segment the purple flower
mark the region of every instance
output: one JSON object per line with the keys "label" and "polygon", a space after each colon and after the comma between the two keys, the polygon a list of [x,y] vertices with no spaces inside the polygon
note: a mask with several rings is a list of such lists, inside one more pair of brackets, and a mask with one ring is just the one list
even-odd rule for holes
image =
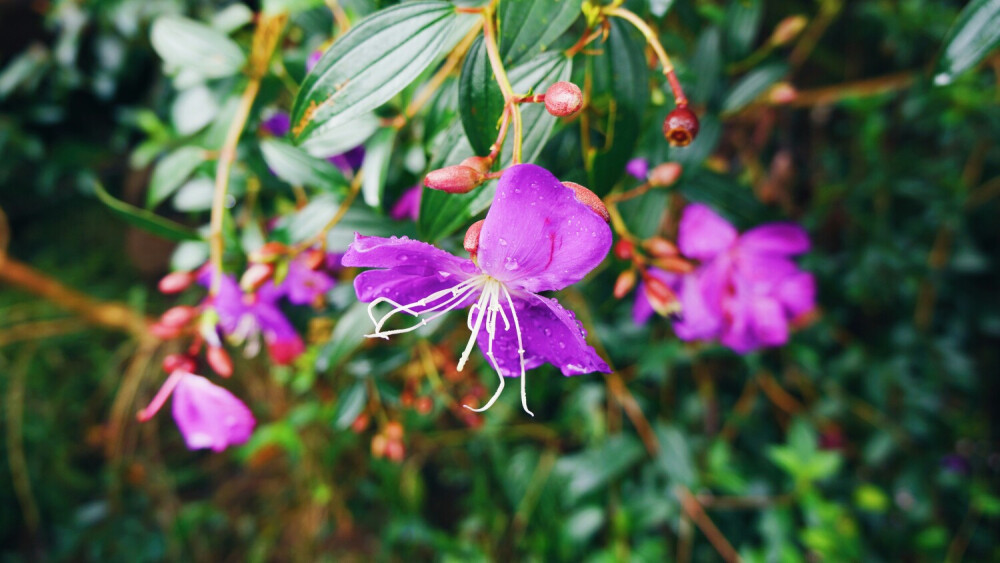
{"label": "purple flower", "polygon": [[172,373],[148,406],[139,413],[139,421],[148,420],[157,413],[173,393],[172,414],[189,450],[210,448],[218,453],[229,446],[241,444],[247,441],[255,425],[254,417],[246,405],[227,390],[212,383],[206,378],[179,369]]}
{"label": "purple flower", "polygon": [[630,175],[641,181],[645,181],[647,179],[649,167],[649,161],[645,158],[634,158],[629,161],[626,166],[626,172]]}
{"label": "purple flower", "polygon": [[[679,227],[678,245],[683,255],[703,262],[694,273],[682,276],[653,270],[650,275],[657,275],[678,294],[682,310],[682,318],[674,323],[676,333],[681,340],[718,339],[725,345],[741,354],[767,346],[777,346],[788,342],[789,320],[813,309],[815,305],[815,285],[812,275],[799,269],[790,257],[806,252],[811,244],[803,228],[790,223],[773,223],[760,226],[740,235],[733,226],[705,205],[693,204],[686,208]],[[646,299],[640,292],[633,312],[635,321],[641,324],[651,316],[651,306],[637,302]]]}
{"label": "purple flower", "polygon": [[[266,284],[253,294],[244,294],[233,276],[223,275],[221,281],[218,294],[210,298],[209,306],[213,308],[218,316],[218,326],[226,336],[238,343],[247,343],[246,351],[250,356],[255,355],[259,351],[261,336],[263,338],[273,361],[282,365],[290,363],[304,351],[304,343],[294,328],[277,306],[277,301],[288,292],[288,288],[270,283]],[[197,279],[199,283],[207,287],[211,284],[211,268],[204,268]],[[209,333],[207,337],[212,345],[220,345],[211,341],[213,335]],[[305,294],[305,289],[295,292],[300,296]]]}
{"label": "purple flower", "polygon": [[409,219],[417,222],[419,215],[422,193],[422,186],[418,184],[406,190],[394,205],[390,212],[390,217],[396,220],[402,220]]}
{"label": "purple flower", "polygon": [[286,135],[290,129],[290,117],[288,113],[283,111],[276,111],[269,117],[261,122],[261,129],[273,136],[281,137]]}
{"label": "purple flower", "polygon": [[[285,277],[277,287],[278,294],[286,297],[290,303],[301,305],[307,305],[315,303],[319,297],[328,292],[335,284],[334,280],[323,270],[310,268],[304,255],[301,255],[289,263],[289,268]],[[328,255],[324,262],[328,261],[330,256],[338,257],[336,255]]]}
{"label": "purple flower", "polygon": [[328,158],[327,160],[333,164],[345,174],[352,174],[362,167],[365,154],[364,145],[360,145],[345,152]]}
{"label": "purple flower", "polygon": [[[486,405],[476,412],[489,408],[498,398],[504,386],[504,376],[521,376],[521,402],[526,413],[525,372],[547,362],[560,368],[565,376],[609,370],[608,366],[585,341],[586,332],[576,318],[554,299],[540,296],[538,292],[558,290],[577,282],[602,261],[611,246],[612,234],[604,219],[574,196],[574,190],[561,184],[550,172],[536,165],[526,164],[510,167],[500,179],[492,207],[482,225],[474,260],[459,258],[423,242],[407,239],[357,236],[343,259],[344,266],[378,268],[358,274],[354,285],[360,301],[371,302],[369,313],[376,327],[369,337],[387,338],[392,335],[412,331],[451,310],[471,306],[467,321],[472,333],[457,367],[462,370],[476,342],[500,377],[500,387]],[[388,319],[400,312],[423,317],[415,327],[391,330],[383,328]],[[393,310],[376,320],[373,308],[381,303],[391,304]]]}

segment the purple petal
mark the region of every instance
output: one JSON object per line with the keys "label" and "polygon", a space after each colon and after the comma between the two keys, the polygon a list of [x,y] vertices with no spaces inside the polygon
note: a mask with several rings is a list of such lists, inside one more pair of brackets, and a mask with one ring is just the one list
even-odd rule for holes
{"label": "purple petal", "polygon": [[290,117],[288,113],[283,111],[277,111],[261,123],[261,128],[268,133],[273,136],[281,137],[286,135],[290,129]]}
{"label": "purple petal", "polygon": [[484,272],[512,287],[534,292],[561,289],[580,280],[604,259],[612,243],[611,229],[600,216],[575,198],[573,190],[563,185],[548,170],[532,164],[522,164],[508,168],[499,181],[493,204],[488,213],[480,235],[478,251],[479,265]]}
{"label": "purple petal", "polygon": [[359,146],[345,152],[328,158],[327,160],[336,166],[346,174],[350,174],[359,169],[363,162],[365,154],[365,150],[364,146]]}
{"label": "purple petal", "polygon": [[702,260],[708,260],[729,248],[737,239],[737,230],[728,222],[706,205],[695,203],[688,205],[685,209],[679,226],[678,245],[682,253],[686,256]]}
{"label": "purple petal", "polygon": [[460,258],[426,243],[404,237],[386,238],[356,234],[355,239],[342,258],[342,265],[348,267],[383,268],[389,269],[406,267],[417,269],[408,271],[408,275],[435,275],[442,271],[451,274],[475,275],[479,272],[472,260]]}
{"label": "purple petal", "polygon": [[390,212],[390,217],[396,220],[404,220],[408,219],[414,221],[418,220],[422,194],[422,186],[418,184],[406,190],[394,205]]}
{"label": "purple petal", "polygon": [[635,297],[632,312],[632,316],[634,324],[641,326],[646,324],[655,312],[646,294],[646,285],[644,281],[640,281],[636,289]]}
{"label": "purple petal", "polygon": [[809,273],[801,271],[784,279],[777,287],[775,291],[777,297],[791,316],[797,316],[808,312],[815,308],[815,296],[816,292],[814,277]]}
{"label": "purple petal", "polygon": [[255,421],[252,414],[245,404],[224,388],[214,385],[204,377],[188,374],[178,383],[173,395],[172,413],[189,449],[210,448],[218,453],[231,445],[241,444],[247,441],[255,425]]}
{"label": "purple petal", "polygon": [[706,300],[702,284],[703,278],[696,274],[684,275],[680,283],[679,297],[681,304],[680,319],[672,324],[676,334],[681,340],[689,341],[716,338],[724,321],[719,308],[711,306]]}
{"label": "purple petal", "polygon": [[280,285],[280,289],[292,304],[306,305],[314,303],[318,297],[329,291],[334,286],[334,280],[323,271],[310,269],[303,258],[297,258],[290,263],[288,273]]}
{"label": "purple petal", "polygon": [[[557,367],[567,376],[596,372],[611,373],[609,366],[585,340],[586,332],[572,312],[564,308],[555,300],[523,292],[512,295],[519,324],[525,353],[525,369],[531,369],[547,362]],[[521,375],[517,350],[517,335],[512,317],[509,329],[505,331],[503,321],[498,321],[492,352],[497,361],[495,367],[502,375],[515,377]],[[484,327],[477,339],[480,350],[485,356],[489,348],[489,337]],[[502,306],[509,316],[509,305],[503,301]]]}
{"label": "purple petal", "polygon": [[[427,275],[424,270],[417,268],[398,268],[390,270],[371,270],[360,273],[354,280],[355,290],[359,300],[363,302],[370,302],[381,297],[388,298],[401,305],[416,304],[421,300],[435,293],[454,287],[469,276],[450,275],[445,276],[440,273]],[[461,308],[472,304],[479,296],[479,292],[472,292],[454,307]],[[410,308],[415,312],[420,313],[442,301],[438,300],[424,305],[414,305]]]}
{"label": "purple petal", "polygon": [[628,162],[625,169],[627,173],[641,181],[645,181],[648,175],[649,163],[648,159],[644,158],[634,158]]}
{"label": "purple petal", "polygon": [[319,49],[310,53],[306,61],[305,67],[307,73],[312,72],[312,71],[318,63],[322,57],[325,50]]}
{"label": "purple petal", "polygon": [[793,223],[772,223],[756,227],[744,233],[739,240],[739,248],[742,253],[755,253],[789,255],[801,254],[808,251],[810,247],[810,240],[804,229]]}

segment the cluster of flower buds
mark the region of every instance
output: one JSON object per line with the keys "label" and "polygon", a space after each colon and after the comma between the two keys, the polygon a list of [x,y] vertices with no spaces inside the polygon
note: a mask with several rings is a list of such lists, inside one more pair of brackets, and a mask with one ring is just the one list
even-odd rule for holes
{"label": "cluster of flower buds", "polygon": [[404,434],[404,428],[398,421],[392,421],[387,423],[383,429],[372,438],[371,445],[371,452],[373,457],[378,458],[384,458],[397,463],[402,462],[405,456],[405,446],[403,442]]}
{"label": "cluster of flower buds", "polygon": [[665,238],[655,236],[641,241],[635,241],[624,238],[620,239],[613,247],[614,254],[618,259],[631,262],[631,266],[619,275],[614,286],[613,295],[619,300],[634,289],[641,280],[641,289],[655,311],[664,316],[679,313],[680,304],[676,294],[655,272],[666,272],[672,274],[688,274],[695,270],[694,264],[682,257],[676,245]]}

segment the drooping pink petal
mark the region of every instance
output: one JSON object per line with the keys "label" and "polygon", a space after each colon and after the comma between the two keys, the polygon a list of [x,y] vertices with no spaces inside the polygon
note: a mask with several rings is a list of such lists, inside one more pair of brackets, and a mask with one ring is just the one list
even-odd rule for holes
{"label": "drooping pink petal", "polygon": [[719,309],[711,306],[705,299],[703,291],[702,279],[695,275],[685,275],[678,284],[679,288],[678,294],[681,304],[679,319],[673,325],[676,335],[682,340],[688,341],[709,339],[717,337],[723,322],[723,318]]}
{"label": "drooping pink petal", "polygon": [[740,252],[787,255],[794,255],[803,253],[808,251],[810,247],[810,240],[804,229],[798,225],[791,223],[771,223],[756,227],[742,234],[739,238],[739,243]]}
{"label": "drooping pink petal", "polygon": [[[560,305],[557,300],[523,292],[512,294],[525,353],[525,369],[531,369],[543,363],[549,363],[559,368],[565,376],[570,376],[595,372],[611,373],[609,366],[585,340],[586,332],[573,313]],[[497,361],[493,367],[504,376],[515,377],[521,375],[517,350],[517,336],[507,303],[503,301],[502,305],[510,320],[510,329],[506,331],[502,320],[498,321],[493,346],[493,353]],[[489,348],[489,337],[484,329],[478,336],[478,346],[485,356]]]}
{"label": "drooping pink petal", "polygon": [[816,292],[814,276],[806,272],[799,272],[784,279],[776,288],[776,296],[792,317],[806,313],[815,308],[815,296]]}
{"label": "drooping pink petal", "polygon": [[707,206],[702,204],[694,203],[686,207],[680,222],[678,234],[678,245],[681,251],[685,256],[702,260],[708,260],[731,247],[737,239],[738,233],[734,226],[720,216]]}
{"label": "drooping pink petal", "polygon": [[249,438],[255,425],[255,421],[252,414],[245,404],[225,389],[213,384],[205,378],[197,375],[186,374],[175,388],[172,401],[172,413],[189,449],[210,448],[217,452],[224,450],[227,446],[242,444]]}
{"label": "drooping pink petal", "polygon": [[390,212],[390,217],[396,220],[405,220],[407,219],[415,221],[418,219],[422,195],[422,185],[419,184],[406,190],[395,203]]}
{"label": "drooping pink petal", "polygon": [[479,265],[484,272],[512,287],[534,292],[561,289],[580,280],[604,259],[612,243],[611,230],[602,218],[586,205],[576,200],[573,190],[563,185],[548,170],[532,164],[520,164],[507,169],[499,181],[494,202],[487,215],[479,238],[478,257]]}

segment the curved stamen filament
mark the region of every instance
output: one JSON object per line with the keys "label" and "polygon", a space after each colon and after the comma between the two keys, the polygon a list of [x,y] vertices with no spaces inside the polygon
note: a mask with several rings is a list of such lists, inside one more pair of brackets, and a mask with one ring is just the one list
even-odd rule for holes
{"label": "curved stamen filament", "polygon": [[[365,336],[370,338],[377,337],[386,339],[391,335],[409,332],[426,325],[431,321],[460,306],[470,294],[474,292],[483,282],[482,277],[476,277],[464,281],[452,287],[437,292],[413,303],[402,305],[387,297],[381,297],[374,300],[369,304],[368,311],[369,316],[375,326],[375,332]],[[404,312],[416,317],[435,311],[439,312],[427,318],[421,319],[419,323],[409,328],[386,331],[381,331],[384,324],[397,313]],[[375,307],[382,303],[388,303],[394,307],[380,319],[376,320],[374,313]],[[430,304],[440,300],[450,294],[449,298],[425,309]]]}
{"label": "curved stamen filament", "polygon": [[534,414],[527,408],[526,393],[526,374],[524,356],[525,351],[523,346],[522,337],[514,305],[510,292],[504,287],[502,287],[504,293],[511,312],[517,337],[520,373],[521,393],[521,397],[522,407],[525,412],[534,417]]}

